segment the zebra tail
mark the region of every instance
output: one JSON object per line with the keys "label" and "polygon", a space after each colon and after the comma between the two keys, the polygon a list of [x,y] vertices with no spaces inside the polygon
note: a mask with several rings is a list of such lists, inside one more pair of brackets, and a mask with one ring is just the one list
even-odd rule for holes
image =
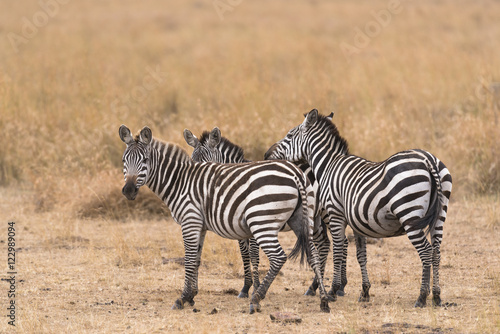
{"label": "zebra tail", "polygon": [[302,224],[300,224],[300,228],[295,231],[297,237],[297,241],[293,248],[288,257],[293,260],[297,258],[300,252],[300,264],[304,265],[305,260],[310,258],[311,252],[309,245],[310,244],[309,231],[308,211],[307,198],[306,190],[303,183],[299,180],[295,180],[299,188],[300,192],[303,214]]}
{"label": "zebra tail", "polygon": [[418,220],[411,222],[412,229],[416,230],[423,229],[427,228],[425,234],[426,237],[434,227],[438,219],[442,209],[444,200],[444,195],[442,191],[441,181],[438,173],[438,169],[435,163],[426,159],[425,160],[428,170],[432,177],[431,179],[433,192],[432,197],[431,204],[425,216]]}

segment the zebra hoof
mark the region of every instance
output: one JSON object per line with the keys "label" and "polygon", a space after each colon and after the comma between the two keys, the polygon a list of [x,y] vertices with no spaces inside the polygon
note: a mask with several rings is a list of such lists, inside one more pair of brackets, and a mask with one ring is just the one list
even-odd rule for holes
{"label": "zebra hoof", "polygon": [[180,310],[184,308],[183,303],[184,302],[180,299],[177,299],[172,307],[172,310]]}
{"label": "zebra hoof", "polygon": [[327,297],[329,301],[333,301],[333,302],[337,300],[337,296],[335,292],[332,291],[334,290],[330,290],[327,294]]}
{"label": "zebra hoof", "polygon": [[261,312],[261,308],[260,304],[256,303],[257,304],[251,303],[250,306],[250,314],[254,314],[256,312]]}
{"label": "zebra hoof", "polygon": [[305,294],[303,295],[310,296],[314,296],[316,295],[316,291],[310,288],[305,292]]}
{"label": "zebra hoof", "polygon": [[240,292],[237,298],[248,298],[249,296],[250,295],[246,292],[242,292],[244,291]]}
{"label": "zebra hoof", "polygon": [[423,301],[420,297],[416,302],[414,306],[416,308],[422,308],[426,306],[426,303],[425,298]]}
{"label": "zebra hoof", "polygon": [[344,290],[340,289],[342,290],[338,290],[336,293],[336,295],[341,297],[345,296],[345,294]]}
{"label": "zebra hoof", "polygon": [[329,313],[330,312],[330,308],[328,304],[328,299],[322,299],[320,304],[320,308],[321,312]]}
{"label": "zebra hoof", "polygon": [[190,306],[194,306],[195,303],[194,299],[192,299],[189,301],[188,302]]}
{"label": "zebra hoof", "polygon": [[365,296],[361,295],[358,300],[358,302],[369,302],[370,300],[370,296]]}
{"label": "zebra hoof", "polygon": [[433,296],[433,306],[440,307],[442,306],[441,298],[438,296]]}

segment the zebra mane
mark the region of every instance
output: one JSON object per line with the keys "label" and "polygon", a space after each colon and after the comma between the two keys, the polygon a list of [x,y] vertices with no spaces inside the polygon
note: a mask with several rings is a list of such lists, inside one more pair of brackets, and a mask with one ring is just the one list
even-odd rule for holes
{"label": "zebra mane", "polygon": [[[228,139],[227,138],[222,136],[220,142],[217,146],[219,150],[223,153],[232,152],[234,152],[234,156],[238,158],[241,158],[242,161],[245,160],[244,156],[244,152],[242,148],[239,146],[233,143]],[[209,138],[210,132],[208,131],[204,131],[200,137],[199,140],[201,145],[205,145],[206,141],[207,143]]]}
{"label": "zebra mane", "polygon": [[159,139],[153,137],[151,144],[151,146],[155,148],[160,152],[161,152],[170,159],[173,157],[178,160],[185,162],[191,162],[191,159],[189,155],[186,150],[185,150],[180,146],[176,144],[168,142],[163,141]]}
{"label": "zebra mane", "polygon": [[326,132],[330,133],[333,137],[338,143],[339,147],[339,151],[347,155],[349,155],[349,150],[347,141],[341,136],[336,126],[331,120],[332,119],[320,114],[318,114],[317,123],[318,124],[325,129]]}

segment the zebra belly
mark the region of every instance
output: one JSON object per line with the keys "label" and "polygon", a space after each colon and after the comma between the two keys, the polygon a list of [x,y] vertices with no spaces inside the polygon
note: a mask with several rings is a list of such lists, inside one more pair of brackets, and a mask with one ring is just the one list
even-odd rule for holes
{"label": "zebra belly", "polygon": [[405,232],[402,225],[397,217],[389,215],[385,218],[377,222],[374,221],[368,222],[367,221],[361,222],[358,221],[354,223],[351,221],[348,222],[351,228],[357,233],[368,237],[377,238],[385,238],[389,237],[398,236],[404,234]]}

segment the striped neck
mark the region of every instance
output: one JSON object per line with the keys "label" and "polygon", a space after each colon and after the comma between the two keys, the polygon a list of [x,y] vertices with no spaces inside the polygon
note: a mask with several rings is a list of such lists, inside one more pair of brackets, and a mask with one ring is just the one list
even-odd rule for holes
{"label": "striped neck", "polygon": [[181,181],[186,179],[185,176],[194,167],[196,163],[192,161],[186,151],[174,144],[160,141],[153,138],[151,143],[150,170],[146,183],[149,188],[173,210],[171,204],[175,203],[181,189],[182,185]]}
{"label": "striped neck", "polygon": [[306,159],[313,170],[317,180],[321,183],[323,177],[336,157],[348,155],[349,151],[347,141],[341,137],[335,125],[329,120],[323,119],[319,119],[318,122],[305,138]]}

